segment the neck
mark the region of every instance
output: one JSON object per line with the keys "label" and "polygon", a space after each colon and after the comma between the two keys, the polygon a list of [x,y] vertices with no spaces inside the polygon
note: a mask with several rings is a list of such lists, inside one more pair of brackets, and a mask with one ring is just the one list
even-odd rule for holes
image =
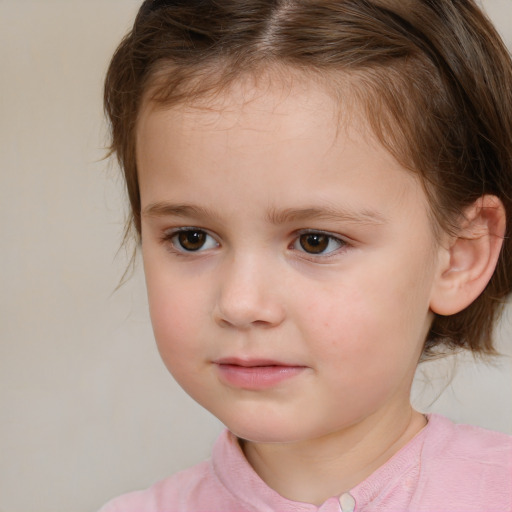
{"label": "neck", "polygon": [[388,460],[415,436],[426,424],[425,417],[409,407],[406,413],[402,410],[399,414],[375,415],[345,429],[318,438],[287,444],[280,443],[270,444],[242,441],[241,445],[247,459],[256,472],[267,485],[284,497],[291,500],[319,505],[330,497],[346,492],[365,479]]}

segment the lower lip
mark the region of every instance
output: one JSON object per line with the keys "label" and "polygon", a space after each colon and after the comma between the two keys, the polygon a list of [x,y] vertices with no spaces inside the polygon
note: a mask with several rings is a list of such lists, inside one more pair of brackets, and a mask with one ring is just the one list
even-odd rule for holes
{"label": "lower lip", "polygon": [[257,366],[247,367],[238,365],[226,364],[217,364],[220,378],[228,384],[243,389],[254,390],[267,389],[275,386],[302,373],[305,369],[304,367],[284,366],[274,365],[276,366]]}

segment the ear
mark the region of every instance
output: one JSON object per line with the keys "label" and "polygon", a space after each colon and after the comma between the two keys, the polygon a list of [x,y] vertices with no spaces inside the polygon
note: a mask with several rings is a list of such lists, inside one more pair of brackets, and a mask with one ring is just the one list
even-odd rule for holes
{"label": "ear", "polygon": [[472,303],[483,291],[494,273],[503,242],[506,224],[506,214],[503,204],[497,197],[490,195],[484,195],[464,211],[458,232],[455,236],[447,236],[442,246],[439,250],[438,269],[431,297],[430,307],[433,312],[442,315],[450,315],[460,312]]}

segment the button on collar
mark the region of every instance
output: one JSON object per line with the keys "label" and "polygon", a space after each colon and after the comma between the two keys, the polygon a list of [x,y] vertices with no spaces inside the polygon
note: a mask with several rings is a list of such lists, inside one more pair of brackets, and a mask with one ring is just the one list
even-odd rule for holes
{"label": "button on collar", "polygon": [[353,496],[349,493],[345,493],[340,496],[339,501],[341,509],[341,512],[354,512],[356,504],[356,502]]}

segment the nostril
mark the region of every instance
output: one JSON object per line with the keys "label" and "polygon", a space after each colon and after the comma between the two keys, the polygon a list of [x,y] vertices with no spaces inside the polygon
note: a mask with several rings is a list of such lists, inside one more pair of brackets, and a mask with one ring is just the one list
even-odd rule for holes
{"label": "nostril", "polygon": [[228,327],[240,329],[261,328],[266,328],[271,327],[275,325],[270,322],[265,321],[261,320],[257,320],[252,322],[244,323],[238,323],[232,322],[223,318],[219,318],[215,321],[222,327]]}
{"label": "nostril", "polygon": [[261,320],[257,320],[257,321],[252,322],[252,325],[256,327],[263,327],[270,326],[273,324],[270,322]]}

